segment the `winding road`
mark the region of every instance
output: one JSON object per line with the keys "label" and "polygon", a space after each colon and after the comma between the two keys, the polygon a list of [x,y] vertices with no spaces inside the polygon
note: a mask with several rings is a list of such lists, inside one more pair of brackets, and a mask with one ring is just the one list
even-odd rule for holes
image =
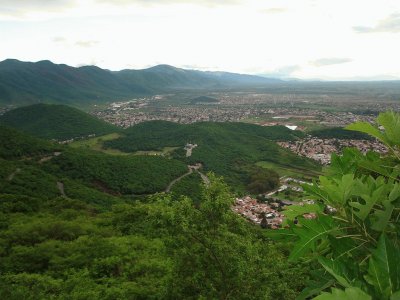
{"label": "winding road", "polygon": [[177,178],[170,182],[170,183],[165,190],[166,193],[170,192],[172,186],[185,177],[193,173],[193,171],[196,171],[201,177],[204,183],[208,186],[210,183],[210,181],[207,176],[200,172],[199,169],[203,166],[199,163],[195,165],[188,165],[188,167],[189,171],[186,173]]}

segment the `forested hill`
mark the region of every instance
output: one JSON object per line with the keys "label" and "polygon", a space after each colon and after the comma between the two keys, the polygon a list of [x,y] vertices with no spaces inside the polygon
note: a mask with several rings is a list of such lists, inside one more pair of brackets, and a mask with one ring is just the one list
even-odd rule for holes
{"label": "forested hill", "polygon": [[210,299],[291,299],[300,292],[308,275],[307,268],[300,265],[292,266],[286,260],[287,244],[274,245],[263,236],[261,232],[231,210],[233,197],[221,180],[210,175],[210,185],[200,188],[198,205],[194,206],[190,199],[177,194],[159,194],[132,198],[132,194],[162,192],[170,181],[187,172],[186,164],[175,160],[162,157],[133,155],[129,156],[113,155],[87,150],[76,149],[36,138],[0,125],[0,299]]}
{"label": "forested hill", "polygon": [[99,103],[119,99],[127,99],[135,96],[152,94],[173,89],[193,89],[230,87],[234,85],[239,87],[250,86],[260,86],[273,82],[279,82],[279,80],[255,76],[222,72],[205,72],[181,69],[166,65],[161,65],[141,70],[124,70],[115,72],[99,68],[95,66],[85,66],[77,68],[62,64],[55,64],[49,61],[40,61],[36,63],[18,61],[13,58],[0,62],[0,104],[12,104],[17,105],[41,102],[50,103],[60,103],[74,105],[83,105],[91,103]]}
{"label": "forested hill", "polygon": [[68,106],[62,105],[36,104],[34,105],[22,107],[9,111],[0,117],[0,123],[5,125],[25,131],[35,136],[48,139],[65,140],[73,138],[86,137],[93,134],[100,135],[119,131],[119,128],[90,115],[80,110]]}
{"label": "forested hill", "polygon": [[[81,144],[85,150],[90,148],[111,154],[124,155],[129,157],[118,158],[100,153],[95,155],[82,152],[77,155],[75,151],[66,151],[62,158],[53,159],[67,166],[75,166],[76,170],[80,170],[81,166],[91,162],[90,168],[95,167],[97,159],[99,166],[103,161],[116,166],[111,172],[135,171],[124,166],[124,161],[138,159],[132,156],[139,154],[156,154],[172,158],[183,166],[201,163],[204,172],[212,171],[219,175],[223,176],[229,185],[239,191],[243,192],[262,193],[277,186],[280,175],[270,169],[276,168],[291,169],[302,174],[315,175],[320,168],[315,162],[296,155],[278,146],[275,142],[283,140],[294,140],[304,136],[302,132],[290,130],[283,126],[266,127],[243,123],[219,123],[207,122],[190,124],[186,125],[163,121],[145,122],[124,130],[107,123],[77,109],[62,105],[37,104],[11,110],[0,117],[0,123],[21,130],[32,135],[50,140],[64,141],[73,138],[86,139],[91,135],[97,135],[93,142],[81,140]],[[138,190],[142,193],[149,190],[159,190],[160,187],[148,189],[147,184],[151,184],[151,180],[157,169],[148,168],[152,172],[141,175],[147,176]],[[171,161],[161,157],[146,157],[151,164],[156,164],[160,160],[166,167]],[[130,190],[126,185],[115,182],[110,184],[120,191]],[[184,148],[187,143],[198,144],[188,156]],[[92,170],[82,169],[82,174],[90,174]],[[144,163],[136,166],[146,168]],[[169,182],[163,181],[164,186]],[[176,165],[169,166],[174,169]],[[74,144],[79,148],[80,144]]]}
{"label": "forested hill", "polygon": [[[223,176],[227,183],[239,190],[245,190],[258,193],[272,187],[262,186],[262,182],[268,185],[268,181],[274,176],[256,165],[257,162],[267,161],[271,167],[290,168],[296,169],[301,173],[310,173],[318,171],[320,167],[313,161],[296,155],[289,151],[278,146],[274,141],[283,140],[295,140],[304,134],[282,126],[266,127],[242,123],[217,123],[207,122],[184,125],[163,121],[153,121],[142,123],[124,130],[124,136],[117,139],[104,142],[104,147],[121,150],[128,153],[137,151],[160,150],[166,147],[178,147],[172,156],[189,164],[201,162],[205,171],[211,171]],[[186,157],[187,153],[183,148],[187,143],[196,144],[192,151],[190,156]]]}

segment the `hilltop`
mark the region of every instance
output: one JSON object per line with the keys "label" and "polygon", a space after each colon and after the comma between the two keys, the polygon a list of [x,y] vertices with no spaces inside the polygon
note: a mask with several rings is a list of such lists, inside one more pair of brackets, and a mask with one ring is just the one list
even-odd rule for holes
{"label": "hilltop", "polygon": [[151,68],[140,70],[132,70],[112,71],[93,66],[73,67],[63,64],[55,64],[47,60],[36,62],[24,62],[13,59],[8,59],[0,63],[0,104],[7,105],[11,104],[15,105],[39,103],[37,102],[68,104],[82,106],[95,103],[102,103],[118,99],[127,99],[141,95],[148,95],[178,89],[190,89],[219,88],[237,86],[241,87],[250,86],[263,86],[272,82],[280,82],[279,80],[249,75],[224,72],[206,72],[176,68],[168,65],[159,65]]}
{"label": "hilltop", "polygon": [[39,137],[47,139],[66,140],[73,138],[86,137],[89,135],[101,135],[119,131],[119,128],[103,121],[84,112],[75,108],[63,105],[39,104],[29,106],[21,107],[7,112],[0,117],[0,123],[23,131]]}
{"label": "hilltop", "polygon": [[[180,160],[188,164],[202,163],[204,171],[211,171],[223,176],[227,183],[239,191],[245,190],[255,192],[263,190],[267,190],[273,186],[273,181],[269,187],[265,186],[255,190],[251,188],[254,180],[267,182],[276,176],[275,168],[291,170],[305,176],[318,172],[319,166],[312,161],[298,156],[278,146],[274,141],[289,140],[295,140],[303,136],[303,133],[290,130],[284,126],[264,127],[256,125],[241,123],[214,123],[210,122],[196,123],[186,125],[163,121],[153,121],[142,123],[124,130],[124,136],[104,142],[104,148],[116,149],[128,153],[139,151],[160,151],[167,147],[176,147],[177,149],[171,154],[173,158]],[[184,148],[187,143],[196,145],[189,154]],[[268,170],[263,169],[256,164],[260,162],[268,162]],[[260,174],[261,178],[257,178]]]}

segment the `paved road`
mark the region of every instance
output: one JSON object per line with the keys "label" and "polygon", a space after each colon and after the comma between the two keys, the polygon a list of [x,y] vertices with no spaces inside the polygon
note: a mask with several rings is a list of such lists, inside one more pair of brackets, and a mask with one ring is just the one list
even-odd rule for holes
{"label": "paved road", "polygon": [[173,185],[185,177],[189,175],[193,172],[193,168],[190,167],[192,166],[188,166],[189,171],[181,176],[177,178],[170,182],[170,183],[165,190],[166,193],[170,192],[171,189]]}

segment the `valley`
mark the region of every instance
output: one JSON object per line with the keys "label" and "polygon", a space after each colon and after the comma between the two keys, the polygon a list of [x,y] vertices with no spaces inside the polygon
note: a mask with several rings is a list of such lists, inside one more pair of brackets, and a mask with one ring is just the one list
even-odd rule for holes
{"label": "valley", "polygon": [[0,0],[0,300],[400,300],[400,23],[400,0],[343,1],[169,0]]}
{"label": "valley", "polygon": [[[306,284],[311,272],[308,264],[288,261],[288,254],[295,241],[272,240],[299,222],[320,222],[320,212],[327,210],[310,194],[317,179],[330,170],[351,168],[355,157],[363,158],[367,150],[386,155],[388,148],[368,135],[342,129],[354,121],[374,122],[375,115],[386,106],[398,109],[396,101],[382,100],[382,106],[374,106],[371,101],[363,103],[364,111],[353,102],[337,102],[314,100],[312,104],[289,97],[231,92],[213,92],[210,97],[186,92],[177,97],[173,94],[154,96],[90,107],[88,113],[65,105],[39,104],[6,110],[0,117],[0,263],[2,281],[25,289],[24,280],[39,280],[65,294],[74,293],[84,294],[79,287],[98,298],[113,298],[115,290],[122,296],[118,298],[178,298],[193,294],[187,287],[192,285],[192,272],[197,272],[196,288],[202,281],[217,285],[217,291],[211,294],[232,293],[242,282],[252,282],[248,287],[237,292],[239,299],[268,297],[273,299],[294,298]],[[352,159],[336,156],[331,165],[330,155],[341,151],[352,154]],[[54,292],[40,289],[33,292],[37,298],[45,298]],[[0,296],[15,293],[0,281]],[[230,274],[230,279],[219,280],[222,270]],[[381,172],[381,167],[365,162],[369,168]],[[360,150],[345,150],[350,145]],[[193,265],[187,275],[187,263]],[[209,296],[207,288],[199,292]]]}

